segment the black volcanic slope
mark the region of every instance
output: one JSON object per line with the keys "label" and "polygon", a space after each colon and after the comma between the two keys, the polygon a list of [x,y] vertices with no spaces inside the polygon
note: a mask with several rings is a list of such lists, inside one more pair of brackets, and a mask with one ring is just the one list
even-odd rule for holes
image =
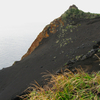
{"label": "black volcanic slope", "polygon": [[[43,39],[38,47],[28,56],[11,67],[0,70],[0,100],[9,100],[13,99],[18,95],[20,95],[32,82],[33,84],[35,79],[40,85],[42,85],[44,84],[43,80],[42,75],[41,73],[46,71],[47,70],[52,73],[54,73],[63,66],[69,60],[76,58],[76,56],[84,55],[93,48],[93,44],[94,45],[98,42],[96,41],[100,41],[100,18],[98,14],[97,17],[94,13],[94,15],[89,13],[86,15],[80,11],[76,8],[71,8],[62,15],[63,22],[64,20],[64,25],[65,26],[61,25],[57,28],[57,32],[54,34],[49,33],[50,36],[47,38]],[[95,65],[95,61],[92,59],[94,58],[89,58],[89,59],[78,62],[73,66],[77,66],[79,65],[83,66],[85,69],[87,65],[88,67],[89,65],[89,71],[96,71],[100,70],[99,63],[96,63]],[[69,10],[72,9],[71,12]]]}

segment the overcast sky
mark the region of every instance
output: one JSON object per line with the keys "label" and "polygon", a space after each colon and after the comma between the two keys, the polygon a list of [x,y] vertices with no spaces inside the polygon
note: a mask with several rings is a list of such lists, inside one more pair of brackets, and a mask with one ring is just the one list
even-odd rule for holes
{"label": "overcast sky", "polygon": [[[42,31],[43,28],[53,20],[58,17],[62,14],[68,9],[70,5],[75,4],[79,9],[84,11],[87,12],[96,13],[100,13],[100,0],[0,0],[0,30],[4,31],[15,30],[18,32],[22,30],[26,31],[33,32],[34,35],[35,30],[37,30],[35,34],[37,34],[38,35],[40,31]],[[2,34],[1,32],[0,34]],[[39,27],[41,28],[38,28]]]}

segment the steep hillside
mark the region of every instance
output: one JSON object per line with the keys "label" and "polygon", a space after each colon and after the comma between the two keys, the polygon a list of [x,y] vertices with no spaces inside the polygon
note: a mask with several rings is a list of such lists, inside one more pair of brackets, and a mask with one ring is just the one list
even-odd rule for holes
{"label": "steep hillside", "polygon": [[[68,33],[67,32],[67,31],[69,28],[72,33],[72,29],[76,28],[82,24],[77,25],[78,21],[85,19],[89,19],[98,18],[100,15],[100,14],[92,14],[88,12],[89,13],[85,13],[77,8],[75,5],[71,5],[73,6],[70,6],[68,10],[63,14],[62,13],[61,17],[58,18],[53,21],[43,29],[43,30],[37,37],[30,47],[27,52],[21,59],[25,58],[26,57],[34,51],[39,45],[39,44],[43,39],[44,38],[48,38],[49,36],[49,34],[54,34],[58,31],[57,28],[60,27],[58,28],[62,29],[61,35],[62,34],[64,37],[64,32]],[[94,23],[95,21],[91,22]],[[95,20],[97,21],[99,20]]]}
{"label": "steep hillside", "polygon": [[49,37],[49,33],[53,34],[56,33],[57,29],[57,26],[58,28],[61,24],[64,25],[64,23],[62,21],[61,17],[57,18],[59,19],[56,19],[53,21],[43,29],[43,31],[39,33],[39,34],[35,40],[32,44],[30,48],[29,48],[27,52],[21,59],[25,58],[26,57],[30,54],[38,47],[40,42],[45,38],[48,38]]}
{"label": "steep hillside", "polygon": [[[83,69],[87,69],[90,74],[93,71],[100,71],[99,62],[94,55],[98,50],[99,52],[100,38],[100,14],[96,14],[86,13],[80,10],[74,5],[73,5],[63,14],[57,19],[56,19],[44,28],[42,32],[38,35],[36,39],[28,50],[26,54],[22,57],[22,60],[7,68],[0,70],[0,100],[18,100],[20,99],[15,96],[22,94],[25,89],[31,85],[29,84],[35,83],[34,79],[35,80],[42,86],[48,81],[44,81],[44,78],[43,78],[41,73],[47,71],[48,71],[55,74],[60,73],[59,69],[64,68],[69,68],[70,70],[74,70],[77,66],[81,65]],[[76,60],[79,59],[81,60]]]}

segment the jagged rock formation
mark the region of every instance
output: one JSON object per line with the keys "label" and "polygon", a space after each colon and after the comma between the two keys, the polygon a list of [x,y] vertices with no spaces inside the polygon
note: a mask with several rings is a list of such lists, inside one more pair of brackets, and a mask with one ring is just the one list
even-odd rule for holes
{"label": "jagged rock formation", "polygon": [[74,9],[78,9],[78,7],[76,5],[73,5],[69,7],[69,9],[76,8]]}
{"label": "jagged rock formation", "polygon": [[[65,64],[62,68],[56,71],[57,76],[59,74],[63,74],[66,70],[66,68],[73,72],[74,73],[76,71],[75,66],[76,68],[80,66],[77,66],[77,62],[79,62],[84,61],[84,62],[90,58],[91,58],[97,61],[97,62],[100,61],[100,57],[99,59],[100,55],[100,41],[95,45],[95,49],[94,46],[93,47],[94,49],[92,49],[84,55],[77,56],[75,59],[71,60],[70,60],[67,62]],[[90,66],[89,64],[88,67]],[[99,42],[99,46],[98,44]],[[76,67],[75,65],[76,63]]]}

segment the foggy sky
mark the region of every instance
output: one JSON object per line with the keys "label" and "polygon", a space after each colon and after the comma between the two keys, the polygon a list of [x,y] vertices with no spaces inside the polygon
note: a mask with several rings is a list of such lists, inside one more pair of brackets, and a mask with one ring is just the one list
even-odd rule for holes
{"label": "foggy sky", "polygon": [[1,0],[0,3],[0,34],[1,36],[3,32],[5,33],[10,31],[23,32],[21,33],[27,32],[24,34],[28,34],[28,32],[33,32],[34,35],[34,32],[36,37],[43,29],[43,28],[53,20],[58,17],[59,17],[68,9],[70,5],[75,4],[79,9],[84,11],[87,12],[96,13],[100,13],[100,11],[99,0],[67,0]]}

